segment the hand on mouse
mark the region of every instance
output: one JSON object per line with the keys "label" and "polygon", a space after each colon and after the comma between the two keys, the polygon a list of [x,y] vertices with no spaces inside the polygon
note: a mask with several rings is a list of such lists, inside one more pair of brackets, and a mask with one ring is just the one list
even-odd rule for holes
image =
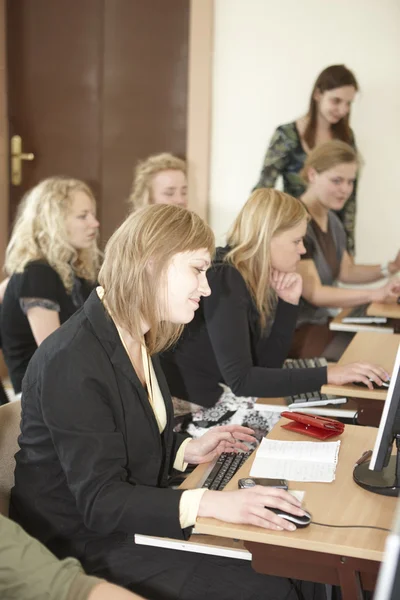
{"label": "hand on mouse", "polygon": [[366,385],[369,389],[373,390],[373,385],[370,379],[374,381],[377,385],[381,386],[384,381],[387,381],[391,376],[381,367],[367,363],[358,362],[342,366],[338,365],[329,365],[327,368],[327,381],[329,384],[340,385],[356,382],[361,382]]}
{"label": "hand on mouse", "polygon": [[215,491],[207,490],[203,495],[200,503],[198,517],[212,517],[227,522],[253,525],[267,529],[293,531],[297,528],[290,522],[269,511],[267,507],[277,508],[298,516],[304,516],[304,512],[301,508],[301,503],[287,491],[271,487],[257,485],[251,488],[234,491]]}

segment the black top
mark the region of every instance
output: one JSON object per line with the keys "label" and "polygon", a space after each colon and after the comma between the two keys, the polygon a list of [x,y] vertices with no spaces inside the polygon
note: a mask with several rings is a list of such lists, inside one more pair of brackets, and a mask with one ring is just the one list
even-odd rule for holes
{"label": "black top", "polygon": [[208,272],[208,281],[212,291],[211,296],[203,298],[192,322],[186,326],[183,335],[175,347],[161,356],[161,363],[173,396],[207,407],[213,406],[222,394],[220,382],[228,385],[236,396],[276,397],[289,396],[298,393],[318,390],[327,381],[326,368],[282,370],[282,365],[287,356],[290,347],[298,313],[298,306],[279,300],[271,326],[263,333],[260,328],[259,314],[243,278],[237,269],[222,260],[229,248],[218,248],[214,263]]}
{"label": "black top", "polygon": [[21,298],[38,298],[48,300],[58,305],[60,322],[62,324],[81,307],[93,288],[93,284],[83,279],[75,278],[74,287],[71,294],[68,294],[58,273],[47,263],[43,261],[33,261],[27,264],[23,272],[13,274],[7,286],[3,302],[1,320],[2,342],[3,352],[15,393],[21,392],[22,381],[29,362],[37,347],[28,319],[21,307],[20,302]]}
{"label": "black top", "polygon": [[179,519],[179,504],[182,491],[165,487],[178,449],[186,436],[173,432],[173,411],[169,391],[157,359],[153,357],[153,365],[166,406],[167,426],[161,435],[145,390],[141,384],[123,347],[114,324],[107,315],[94,290],[83,308],[43,342],[30,362],[23,384],[21,435],[19,439],[20,450],[16,455],[15,485],[11,495],[11,517],[16,520],[32,535],[44,543],[60,557],[69,553],[79,557],[88,541],[121,540],[134,533],[183,538],[190,532],[181,529]]}

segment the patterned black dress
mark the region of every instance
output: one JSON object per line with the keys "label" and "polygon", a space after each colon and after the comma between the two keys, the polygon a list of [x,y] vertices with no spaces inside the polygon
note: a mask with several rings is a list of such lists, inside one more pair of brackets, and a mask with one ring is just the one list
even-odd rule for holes
{"label": "patterned black dress", "polygon": [[[266,187],[274,187],[279,176],[283,177],[283,188],[286,193],[298,198],[304,193],[306,186],[300,176],[307,155],[302,145],[295,121],[287,124],[279,126],[274,133],[266,153],[260,177],[255,189]],[[342,210],[337,213],[344,226],[347,237],[347,249],[353,255],[355,251],[355,227],[356,205],[356,181],[352,194]],[[356,148],[353,131],[351,145]]]}

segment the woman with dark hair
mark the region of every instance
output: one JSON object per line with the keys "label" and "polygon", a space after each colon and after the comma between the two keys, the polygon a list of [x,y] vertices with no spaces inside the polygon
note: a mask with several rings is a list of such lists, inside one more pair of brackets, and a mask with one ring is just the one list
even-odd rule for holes
{"label": "woman with dark hair", "polygon": [[[300,175],[302,169],[308,153],[320,144],[334,139],[338,139],[355,147],[355,140],[353,132],[350,127],[350,109],[356,93],[359,89],[357,81],[353,73],[344,65],[332,65],[322,71],[315,82],[311,95],[309,108],[307,114],[293,122],[279,126],[273,135],[266,153],[261,174],[256,188],[274,187],[277,179],[281,175],[283,179],[284,191],[292,196],[299,197],[305,192],[305,185]],[[356,184],[351,196],[343,210],[336,212],[344,226],[347,237],[347,250],[354,255],[354,238],[356,203]]]}

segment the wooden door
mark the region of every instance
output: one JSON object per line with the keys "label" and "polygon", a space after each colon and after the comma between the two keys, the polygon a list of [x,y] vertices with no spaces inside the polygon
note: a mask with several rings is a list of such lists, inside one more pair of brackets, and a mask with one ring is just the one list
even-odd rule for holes
{"label": "wooden door", "polygon": [[17,204],[25,192],[45,177],[61,174],[85,180],[92,188],[97,198],[102,230],[102,239],[106,240],[126,215],[128,197],[135,163],[153,152],[169,151],[184,156],[186,152],[186,132],[189,0],[78,0],[7,0],[7,31],[9,136],[21,135],[24,152],[34,152],[34,161],[22,163],[22,182],[20,186],[10,185],[10,218],[14,217]]}

